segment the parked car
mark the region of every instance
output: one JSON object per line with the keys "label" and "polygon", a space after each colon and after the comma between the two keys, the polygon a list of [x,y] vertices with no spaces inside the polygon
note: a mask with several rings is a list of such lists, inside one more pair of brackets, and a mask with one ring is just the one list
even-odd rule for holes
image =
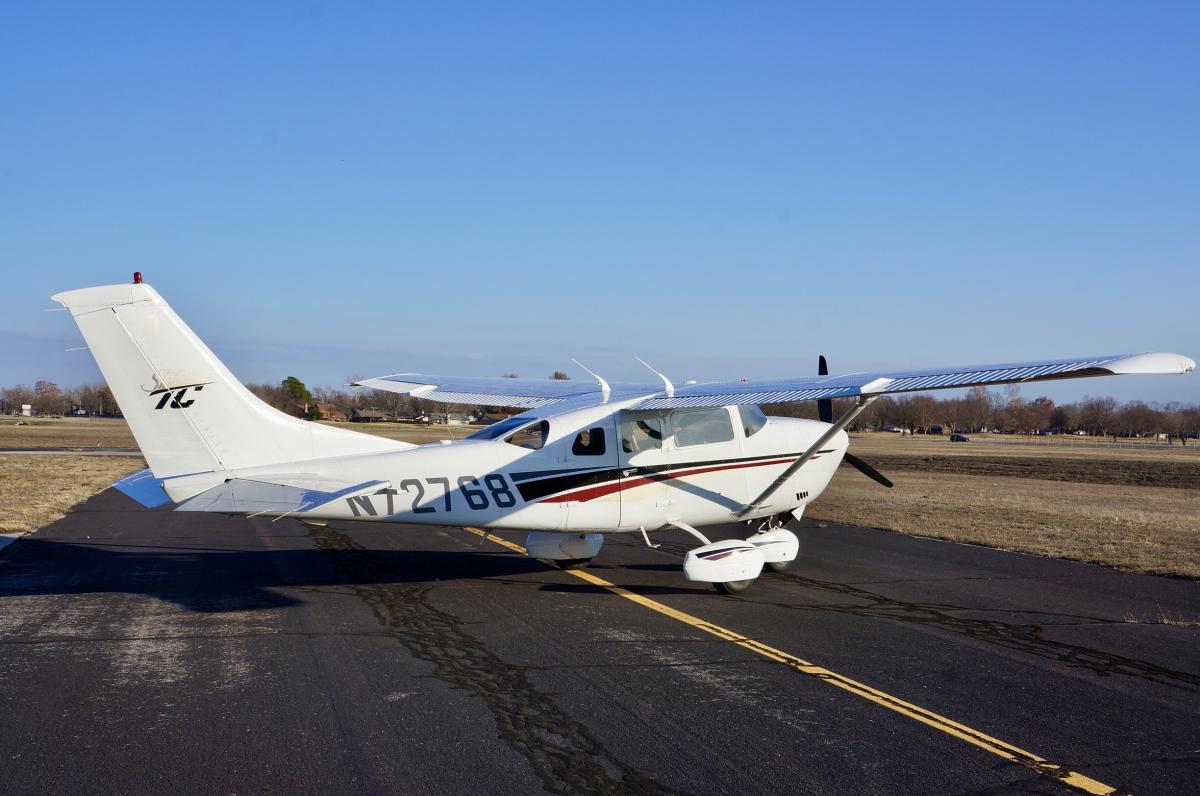
{"label": "parked car", "polygon": [[962,434],[952,434],[949,439],[950,442],[969,442],[970,438]]}

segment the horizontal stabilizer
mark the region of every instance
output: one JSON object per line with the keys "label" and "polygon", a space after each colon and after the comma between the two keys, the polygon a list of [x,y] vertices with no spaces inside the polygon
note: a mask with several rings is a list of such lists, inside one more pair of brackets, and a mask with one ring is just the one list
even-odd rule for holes
{"label": "horizontal stabilizer", "polygon": [[316,477],[282,475],[277,478],[269,476],[230,479],[183,502],[175,511],[194,511],[236,514],[253,514],[268,513],[277,514],[307,512],[337,500],[376,492],[389,487],[389,482],[376,480],[352,484]]}
{"label": "horizontal stabilizer", "polygon": [[160,481],[155,478],[150,469],[146,469],[121,479],[111,486],[139,503],[146,508],[156,508],[171,502],[163,488]]}

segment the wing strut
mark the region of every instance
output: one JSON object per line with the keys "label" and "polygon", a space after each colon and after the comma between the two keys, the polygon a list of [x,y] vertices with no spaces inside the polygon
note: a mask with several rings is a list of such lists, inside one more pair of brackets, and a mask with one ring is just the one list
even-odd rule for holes
{"label": "wing strut", "polygon": [[599,375],[589,369],[577,360],[571,359],[574,363],[584,370],[596,380],[602,391],[602,403],[608,403],[611,393],[611,389],[609,383]]}
{"label": "wing strut", "polygon": [[665,393],[667,398],[675,398],[675,389],[673,383],[662,373],[656,370],[651,366],[639,357],[633,357],[640,363],[661,379],[664,385]]}
{"label": "wing strut", "polygon": [[782,473],[760,494],[752,501],[736,513],[736,517],[743,517],[758,508],[804,465],[811,457],[873,402],[877,399],[877,395],[857,396],[855,405],[840,417],[794,462]]}

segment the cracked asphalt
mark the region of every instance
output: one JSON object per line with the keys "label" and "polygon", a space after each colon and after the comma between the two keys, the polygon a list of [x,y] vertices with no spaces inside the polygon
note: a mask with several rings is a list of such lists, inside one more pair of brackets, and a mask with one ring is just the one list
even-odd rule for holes
{"label": "cracked asphalt", "polygon": [[[349,523],[315,531],[294,522],[144,510],[111,490],[0,553],[0,791],[7,793],[382,793],[1079,793],[1061,779],[1002,758],[937,728],[638,603],[458,529]],[[672,532],[655,551],[633,537],[611,537],[589,572],[625,590],[792,655],[1032,753],[1122,793],[1193,793],[1200,778],[1200,623],[1200,584],[857,528],[797,523],[802,560],[734,598],[684,580],[679,566],[689,538]]]}

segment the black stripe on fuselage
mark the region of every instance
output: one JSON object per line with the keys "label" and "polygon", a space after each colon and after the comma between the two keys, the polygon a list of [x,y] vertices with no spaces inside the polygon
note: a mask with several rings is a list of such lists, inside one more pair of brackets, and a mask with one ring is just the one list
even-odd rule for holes
{"label": "black stripe on fuselage", "polygon": [[[514,481],[518,481],[517,488],[526,503],[558,493],[581,487],[597,485],[619,478],[623,470],[634,469],[629,478],[645,477],[657,475],[666,477],[661,480],[668,480],[670,471],[703,467],[745,463],[780,458],[798,458],[802,451],[758,456],[644,466],[631,465],[627,467],[598,470],[564,470],[513,474]],[[834,452],[835,448],[818,451],[817,455]],[[530,478],[536,476],[549,476],[533,480],[517,480],[521,478]]]}

